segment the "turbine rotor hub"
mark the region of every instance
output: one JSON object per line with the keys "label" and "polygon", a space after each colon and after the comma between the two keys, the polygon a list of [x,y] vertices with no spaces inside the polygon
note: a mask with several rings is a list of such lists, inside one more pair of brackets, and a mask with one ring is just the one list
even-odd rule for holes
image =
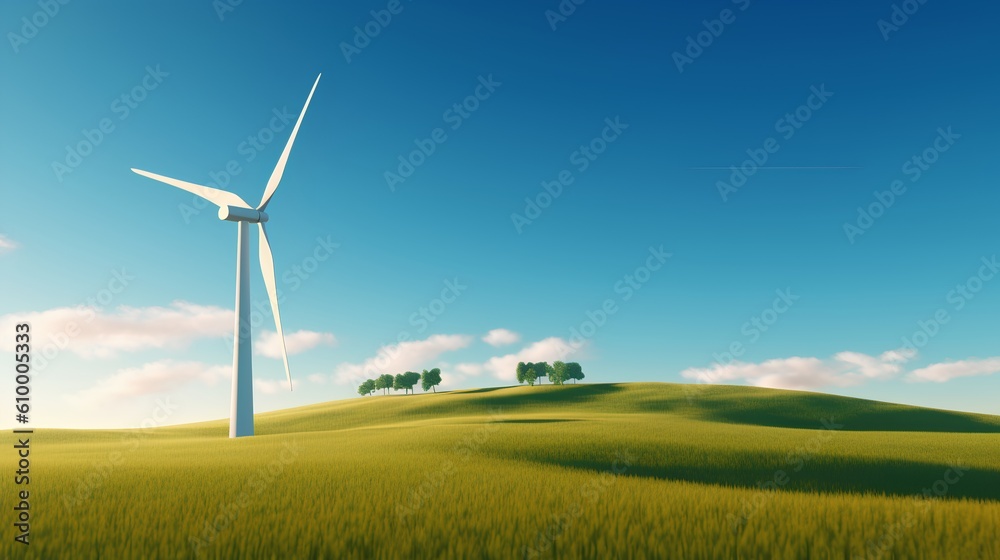
{"label": "turbine rotor hub", "polygon": [[218,214],[220,220],[238,222],[263,223],[268,221],[268,215],[264,212],[255,209],[233,206],[220,206]]}

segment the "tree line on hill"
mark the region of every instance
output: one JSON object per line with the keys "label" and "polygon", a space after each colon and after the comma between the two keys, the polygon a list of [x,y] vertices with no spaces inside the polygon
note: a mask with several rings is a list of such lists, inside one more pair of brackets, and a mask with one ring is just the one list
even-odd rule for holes
{"label": "tree line on hill", "polygon": [[422,373],[410,372],[395,375],[389,374],[384,374],[374,379],[368,379],[359,385],[358,392],[361,396],[370,395],[381,389],[385,395],[390,388],[395,391],[404,390],[404,394],[414,391],[413,387],[419,382],[424,392],[431,390],[436,391],[435,387],[441,383],[441,373],[439,368],[434,368],[430,370],[423,370]]}
{"label": "tree line on hill", "polygon": [[561,361],[556,361],[550,365],[546,362],[519,362],[516,367],[516,377],[519,384],[527,383],[532,386],[544,377],[548,377],[553,384],[561,385],[570,380],[576,381],[584,379],[585,375],[579,363],[573,362],[565,363]]}
{"label": "tree line on hill", "polygon": [[[434,368],[430,370],[423,370],[422,373],[408,372],[394,375],[390,374],[384,374],[374,379],[369,379],[361,383],[357,390],[360,396],[372,395],[378,390],[382,390],[385,395],[390,389],[395,391],[404,390],[404,394],[411,393],[415,385],[419,382],[424,392],[431,390],[436,393],[435,387],[442,382],[440,368]],[[561,361],[555,361],[551,365],[546,362],[519,362],[516,367],[516,377],[519,384],[527,383],[532,386],[546,376],[554,385],[561,385],[570,380],[576,381],[584,379],[585,376],[579,363],[573,362],[565,363]]]}

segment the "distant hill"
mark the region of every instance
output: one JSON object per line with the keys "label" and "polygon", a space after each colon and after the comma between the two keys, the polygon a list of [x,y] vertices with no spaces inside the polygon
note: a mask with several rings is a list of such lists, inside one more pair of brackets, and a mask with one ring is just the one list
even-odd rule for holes
{"label": "distant hill", "polygon": [[[604,414],[659,413],[697,420],[759,426],[816,429],[820,418],[832,418],[847,431],[890,431],[1000,433],[1000,416],[940,410],[818,393],[739,386],[656,383],[597,384],[522,386],[461,390],[428,394],[361,397],[257,414],[257,433],[267,433],[336,430],[367,427],[426,419],[482,415],[492,407],[519,414]],[[227,426],[225,421],[197,425]]]}

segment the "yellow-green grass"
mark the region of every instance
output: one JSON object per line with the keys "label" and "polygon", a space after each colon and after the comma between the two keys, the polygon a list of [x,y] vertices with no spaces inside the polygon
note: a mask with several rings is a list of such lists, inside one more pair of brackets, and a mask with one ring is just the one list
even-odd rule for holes
{"label": "yellow-green grass", "polygon": [[[521,387],[352,399],[257,415],[257,437],[228,440],[226,421],[135,431],[37,430],[32,439],[32,527],[30,548],[13,543],[10,516],[3,558],[854,558],[979,558],[1000,558],[1000,417],[948,412],[816,394],[738,387],[642,384]],[[16,490],[9,475],[4,486],[5,505]],[[941,497],[916,499],[937,484]],[[7,473],[14,471],[12,452],[2,458]]]}

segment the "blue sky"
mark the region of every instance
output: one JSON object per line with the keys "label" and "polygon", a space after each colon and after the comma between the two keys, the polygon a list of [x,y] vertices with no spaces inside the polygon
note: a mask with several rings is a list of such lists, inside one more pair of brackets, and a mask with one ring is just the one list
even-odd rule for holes
{"label": "blue sky", "polygon": [[[585,2],[557,18],[559,2],[437,3],[403,0],[290,6],[268,3],[70,3],[47,15],[42,2],[4,2],[2,112],[9,132],[0,140],[4,210],[0,217],[0,324],[32,321],[37,351],[52,354],[33,377],[33,426],[138,426],[167,398],[173,423],[226,417],[228,409],[236,228],[186,193],[130,173],[132,167],[230,190],[256,203],[316,75],[323,75],[268,213],[295,390],[281,389],[282,363],[269,355],[270,314],[257,325],[257,411],[351,397],[368,372],[443,367],[446,389],[509,384],[517,360],[580,360],[590,381],[724,382],[807,389],[913,404],[1000,414],[996,324],[1000,285],[992,283],[997,245],[994,155],[998,130],[995,6],[876,2],[788,5],[754,1],[632,4]],[[257,263],[253,262],[252,298],[267,302]],[[899,351],[918,331],[916,350]]]}

